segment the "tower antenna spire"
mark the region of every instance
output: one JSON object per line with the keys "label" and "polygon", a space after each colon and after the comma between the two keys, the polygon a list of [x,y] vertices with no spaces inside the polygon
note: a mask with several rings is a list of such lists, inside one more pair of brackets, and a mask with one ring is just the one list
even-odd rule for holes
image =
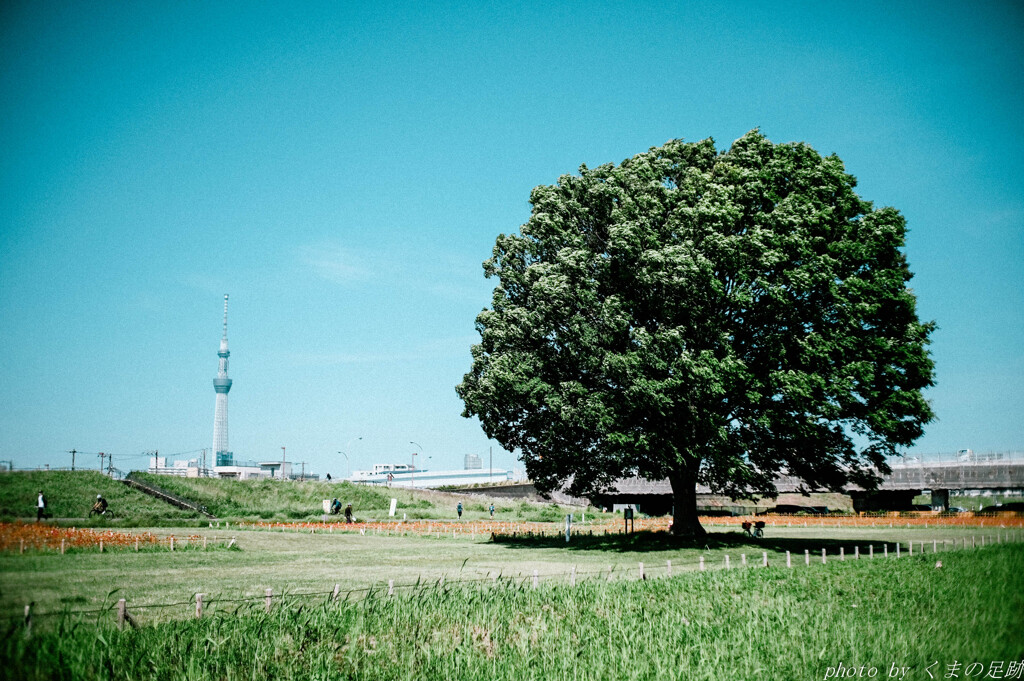
{"label": "tower antenna spire", "polygon": [[224,310],[223,333],[223,339],[227,340],[227,329],[228,307],[228,294],[224,294]]}

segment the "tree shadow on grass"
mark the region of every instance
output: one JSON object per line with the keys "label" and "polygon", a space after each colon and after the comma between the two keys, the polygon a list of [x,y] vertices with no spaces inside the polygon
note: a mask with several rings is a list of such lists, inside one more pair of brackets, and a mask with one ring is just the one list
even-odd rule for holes
{"label": "tree shadow on grass", "polygon": [[[776,538],[768,537],[756,539],[739,532],[716,532],[699,539],[675,537],[666,532],[639,531],[629,534],[572,535],[570,542],[566,542],[563,534],[557,537],[533,535],[522,533],[496,536],[491,540],[497,545],[512,549],[545,549],[558,548],[573,551],[640,553],[675,551],[692,549],[717,551],[734,549],[742,553],[744,549],[752,555],[760,551],[801,554],[805,551],[819,555],[823,547],[829,555],[837,555],[842,547],[847,556],[854,556],[857,547],[864,556],[869,555],[869,546],[873,545],[875,553],[881,553],[887,542],[850,539],[821,538]],[[895,551],[895,542],[888,542],[888,551]]]}

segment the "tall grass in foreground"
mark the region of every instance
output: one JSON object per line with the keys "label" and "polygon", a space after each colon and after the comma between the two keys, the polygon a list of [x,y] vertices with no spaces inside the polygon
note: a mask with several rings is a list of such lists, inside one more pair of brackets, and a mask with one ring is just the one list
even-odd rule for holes
{"label": "tall grass in foreground", "polygon": [[1024,547],[1003,545],[968,553],[944,554],[940,570],[931,556],[893,561],[832,563],[814,570],[776,568],[690,573],[670,579],[532,587],[527,583],[431,586],[391,597],[380,591],[354,602],[285,603],[266,614],[257,605],[247,610],[216,610],[197,620],[178,621],[122,631],[90,621],[57,620],[26,639],[16,625],[6,631],[0,649],[0,665],[8,679],[417,679],[701,679],[716,680],[823,679],[829,666],[876,666],[882,679],[893,664],[915,670],[905,678],[926,678],[923,669],[937,660],[941,664],[1020,660],[1024,654]]}

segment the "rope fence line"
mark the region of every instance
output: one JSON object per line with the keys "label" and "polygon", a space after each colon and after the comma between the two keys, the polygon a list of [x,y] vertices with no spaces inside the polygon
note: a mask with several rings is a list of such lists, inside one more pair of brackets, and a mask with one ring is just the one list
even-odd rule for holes
{"label": "rope fence line", "polygon": [[[646,564],[640,561],[636,567],[611,564],[606,568],[578,570],[574,565],[569,571],[541,572],[535,568],[530,575],[518,571],[513,575],[505,575],[503,570],[487,576],[449,579],[446,574],[431,580],[419,578],[414,582],[396,584],[395,580],[342,590],[337,582],[331,591],[285,592],[275,595],[270,587],[262,595],[235,597],[213,597],[208,599],[202,591],[188,600],[171,603],[132,604],[131,611],[187,607],[195,605],[197,617],[202,617],[204,605],[208,608],[223,604],[253,604],[263,601],[266,613],[273,609],[275,598],[283,604],[291,600],[328,597],[328,602],[347,601],[353,594],[366,593],[368,599],[374,593],[392,596],[400,589],[443,589],[447,586],[487,582],[538,589],[542,579],[551,584],[553,578],[559,578],[573,587],[577,586],[577,579],[591,577],[612,581],[614,574],[627,579],[635,575],[638,581],[647,580],[649,575],[664,573],[668,579],[674,575],[672,561],[668,560],[663,564]],[[1008,532],[994,536],[982,535],[980,543],[974,535],[968,545],[967,538],[906,541],[906,555],[913,558],[917,544],[917,556],[939,555],[960,549],[964,551],[1002,543],[1020,543],[1024,538],[1021,532]],[[128,610],[127,600],[122,598],[112,605],[89,610],[66,610],[37,613],[32,611],[31,605],[25,605],[24,615],[8,615],[0,618],[9,621],[23,620],[26,635],[30,635],[33,619],[61,616],[105,615],[116,609],[118,626],[139,626]],[[725,553],[721,561],[711,566],[702,553],[695,564],[676,563],[676,574],[732,570],[731,554]],[[853,554],[846,554],[844,545],[831,557],[834,561],[875,560],[875,544],[871,543],[865,555],[856,544]],[[760,557],[753,553],[749,562],[747,554],[741,552],[740,570],[769,566],[769,551],[760,551]],[[879,556],[882,560],[902,558],[904,542],[883,542]],[[799,562],[800,555],[785,551],[786,569],[793,569]],[[805,548],[803,556],[805,567],[817,562],[817,554]],[[823,547],[820,553],[821,564],[827,564],[829,555]],[[782,554],[773,552],[776,561]]]}

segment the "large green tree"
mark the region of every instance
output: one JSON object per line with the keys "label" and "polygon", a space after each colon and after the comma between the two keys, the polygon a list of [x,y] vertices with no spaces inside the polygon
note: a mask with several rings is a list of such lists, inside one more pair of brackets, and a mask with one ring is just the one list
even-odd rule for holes
{"label": "large green tree", "polygon": [[562,176],[556,185],[536,187],[531,194],[532,215],[519,234],[500,235],[484,271],[497,280],[492,305],[476,318],[482,342],[472,347],[472,366],[457,389],[465,405],[464,415],[478,417],[487,435],[520,454],[536,486],[545,491],[567,484],[570,492],[583,495],[599,491],[624,475],[670,480],[674,496],[674,531],[681,535],[703,535],[696,513],[696,484],[704,483],[725,494],[774,493],[773,479],[783,471],[801,478],[809,488],[841,489],[850,482],[870,488],[887,469],[884,458],[913,442],[933,415],[921,391],[933,382],[933,365],[926,347],[934,324],[919,321],[904,252],[905,220],[894,208],[876,208],[853,192],[856,182],[836,155],[823,157],[805,143],[773,144],[755,129],[720,153],[711,139],[693,143],[674,141],[621,162]]}

